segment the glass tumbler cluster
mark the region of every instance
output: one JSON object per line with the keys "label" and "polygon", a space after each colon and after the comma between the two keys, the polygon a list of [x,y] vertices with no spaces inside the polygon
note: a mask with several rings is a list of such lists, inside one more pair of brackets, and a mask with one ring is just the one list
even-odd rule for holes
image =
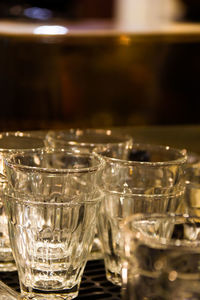
{"label": "glass tumbler cluster", "polygon": [[[196,194],[193,195],[194,178],[198,176],[198,164],[189,165],[186,155],[186,151],[164,146],[135,143],[131,137],[109,130],[72,129],[68,130],[43,132],[40,136],[33,133],[28,134],[32,140],[32,144],[23,133],[17,133],[18,138],[23,138],[23,147],[17,147],[15,138],[9,149],[0,151],[0,177],[2,208],[6,210],[8,226],[8,231],[0,220],[0,228],[10,238],[9,251],[14,257],[18,271],[22,299],[48,300],[69,300],[78,296],[82,276],[87,260],[104,258],[107,279],[116,285],[123,286],[123,297],[127,300],[153,299],[159,297],[164,300],[171,300],[168,296],[172,291],[173,299],[185,299],[187,289],[175,289],[169,281],[180,282],[183,287],[182,280],[177,281],[173,276],[178,269],[170,269],[169,273],[164,272],[164,259],[172,263],[171,257],[177,257],[177,263],[183,264],[181,248],[177,248],[171,241],[177,233],[179,239],[195,236],[194,241],[198,240],[198,224],[193,229],[193,222],[197,223],[197,219],[183,217],[183,213],[196,211]],[[188,257],[186,264],[199,261],[192,258],[195,252],[186,247]],[[132,222],[127,230],[127,222],[134,217],[138,223]],[[148,262],[156,266],[156,270],[149,270]],[[166,240],[166,248],[156,242]],[[160,285],[167,285],[166,294]],[[170,281],[163,279],[166,273]],[[168,252],[168,243],[173,246]],[[158,292],[149,293],[152,288]],[[181,246],[185,243],[180,240]],[[2,253],[0,248],[0,261]],[[147,219],[154,216],[153,220]],[[154,281],[156,275],[158,280]],[[137,219],[142,215],[142,219]]]}
{"label": "glass tumbler cluster", "polygon": [[[103,147],[107,148],[112,147],[114,153],[114,148],[117,153],[121,152],[121,155],[126,155],[127,148],[131,145],[133,140],[131,136],[109,129],[71,129],[67,130],[62,130],[54,131],[52,130],[47,133],[45,141],[45,145],[48,147],[59,148],[72,149],[75,151],[80,151],[86,153],[91,153]],[[103,259],[103,254],[101,242],[98,233],[97,228],[96,231],[92,249],[91,250],[89,258],[90,260],[97,259]]]}

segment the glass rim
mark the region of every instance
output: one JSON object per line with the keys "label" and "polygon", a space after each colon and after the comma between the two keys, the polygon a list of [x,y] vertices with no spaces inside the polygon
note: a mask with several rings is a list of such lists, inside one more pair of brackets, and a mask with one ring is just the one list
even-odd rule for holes
{"label": "glass rim", "polygon": [[[33,132],[23,131],[4,131],[0,132],[0,139],[1,141],[4,137],[8,137],[10,136],[18,138],[18,137],[21,138],[25,137],[26,138],[35,139],[39,140],[44,141],[44,137],[37,135],[36,137]],[[19,147],[13,148],[4,148],[0,147],[0,153],[13,153],[22,151],[24,152],[34,150],[32,149],[37,150],[44,149],[45,147],[45,143],[44,145],[40,147],[24,148]],[[39,130],[38,133],[40,132]]]}
{"label": "glass rim", "polygon": [[171,212],[167,213],[138,213],[134,215],[134,214],[124,218],[120,223],[120,228],[125,236],[125,237],[129,234],[130,238],[134,238],[143,243],[146,244],[157,247],[160,247],[164,249],[170,248],[171,249],[189,249],[187,248],[196,249],[200,249],[200,240],[189,240],[183,239],[181,240],[177,238],[169,238],[154,236],[150,236],[147,234],[139,232],[138,228],[134,227],[135,231],[131,230],[128,226],[129,223],[134,222],[140,221],[153,220],[151,221],[158,219],[168,220],[172,221],[172,220],[180,218],[185,219],[198,219],[200,224],[200,217],[194,215],[184,214],[169,213]]}
{"label": "glass rim", "polygon": [[[140,193],[122,192],[111,190],[109,190],[103,187],[102,189],[104,192],[104,193],[118,196],[122,197],[126,198],[124,197],[145,198],[151,200],[156,198],[156,199],[168,197],[175,198],[179,196],[185,195],[184,194],[185,191],[184,186],[185,188],[184,184],[180,184],[179,186],[180,188],[177,192],[177,190],[173,192],[166,193],[150,194],[142,194],[140,191]],[[163,190],[167,191],[167,188],[166,189]],[[171,187],[168,188],[169,190]]]}
{"label": "glass rim", "polygon": [[139,161],[127,160],[115,158],[110,157],[96,152],[99,156],[103,157],[104,161],[106,162],[113,163],[117,163],[128,167],[137,166],[158,167],[176,165],[182,165],[187,162],[187,150],[185,149],[180,149],[174,148],[170,146],[158,145],[156,144],[134,143],[127,149],[134,149],[135,145],[136,147],[140,147],[142,146],[147,148],[145,149],[159,149],[167,151],[172,151],[181,157],[173,160],[165,161],[147,162]]}
{"label": "glass rim", "polygon": [[[66,149],[54,148],[41,148],[39,149],[33,149],[17,153],[13,153],[9,158],[7,157],[4,158],[5,165],[9,167],[10,168],[19,170],[24,171],[29,171],[41,173],[48,173],[52,175],[66,174],[85,173],[94,172],[98,170],[102,167],[103,167],[104,163],[103,159],[96,154],[94,153],[80,153],[76,151],[66,151]],[[72,168],[63,168],[61,169],[57,168],[53,168],[41,167],[24,165],[19,163],[12,162],[11,159],[19,155],[23,156],[24,153],[25,155],[32,154],[37,154],[35,153],[43,154],[47,154],[64,153],[67,155],[71,155],[85,157],[95,158],[98,163],[96,163],[96,165],[90,167]]]}
{"label": "glass rim", "polygon": [[[96,195],[97,191],[94,191],[94,197],[91,198],[94,200],[76,201],[76,200],[79,196],[65,197],[66,198],[70,198],[70,200],[65,202],[51,202],[46,199],[50,197],[48,196],[43,196],[39,194],[28,194],[19,192],[16,190],[12,189],[12,192],[7,189],[5,189],[3,193],[4,193],[4,196],[10,198],[14,201],[18,203],[21,203],[29,205],[37,206],[41,205],[46,206],[46,205],[51,206],[59,206],[57,207],[70,206],[68,207],[80,206],[83,204],[92,204],[94,205],[101,202],[101,193],[102,192],[98,191],[98,195]],[[38,198],[42,198],[47,201],[44,201],[38,200]],[[84,192],[83,194],[88,195],[86,194],[89,194]],[[36,199],[35,201],[32,199]],[[11,193],[16,193],[14,194]]]}
{"label": "glass rim", "polygon": [[75,128],[71,128],[67,130],[51,130],[47,133],[46,138],[51,137],[50,133],[57,133],[64,134],[64,135],[69,133],[74,134],[77,132],[83,133],[82,137],[85,134],[94,134],[101,135],[107,137],[109,137],[118,138],[122,140],[118,142],[111,142],[113,141],[102,143],[104,142],[82,142],[70,140],[69,141],[60,139],[58,138],[54,138],[55,141],[59,141],[66,145],[72,146],[83,147],[93,147],[104,146],[113,145],[111,146],[118,145],[123,145],[127,143],[132,143],[133,139],[131,135],[127,134],[127,133],[123,135],[122,133],[112,130],[114,129],[109,129],[89,128],[83,129]]}

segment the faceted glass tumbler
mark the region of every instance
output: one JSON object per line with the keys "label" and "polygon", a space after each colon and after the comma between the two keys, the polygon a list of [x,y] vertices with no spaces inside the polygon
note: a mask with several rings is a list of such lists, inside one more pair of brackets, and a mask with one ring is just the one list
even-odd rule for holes
{"label": "faceted glass tumbler", "polygon": [[189,153],[187,163],[185,167],[185,184],[186,188],[185,195],[185,207],[184,211],[192,215],[200,216],[200,156],[197,154],[193,153]]}
{"label": "faceted glass tumbler", "polygon": [[107,279],[114,284],[121,285],[121,272],[122,264],[120,252],[120,242],[123,237],[119,226],[122,219],[132,214],[141,213],[151,213],[178,212],[184,201],[184,165],[186,161],[186,152],[162,146],[152,145],[133,144],[127,151],[127,159],[121,159],[121,153],[117,156],[116,148],[112,154],[112,147],[106,149],[102,149],[100,156],[104,159],[105,164],[100,181],[101,189],[103,193],[103,197],[100,210],[98,225],[99,236],[103,246],[105,266]]}
{"label": "faceted glass tumbler", "polygon": [[98,180],[98,175],[103,165],[101,160],[94,155],[88,154],[67,153],[61,150],[44,151],[27,152],[10,156],[5,162],[9,185],[4,198],[8,219],[8,223],[11,245],[17,266],[22,296],[26,299],[72,299],[77,296],[82,275],[93,242],[96,225],[96,219],[101,197],[97,184]]}
{"label": "faceted glass tumbler", "polygon": [[165,214],[139,214],[134,216],[128,217],[122,222],[121,227],[124,237],[123,242],[123,266],[122,271],[123,289],[123,300],[154,299],[170,300],[172,299],[189,300],[200,299],[200,272],[199,268],[200,260],[200,241],[199,234],[200,218],[187,215]]}
{"label": "faceted glass tumbler", "polygon": [[[47,147],[71,149],[76,150],[81,150],[81,152],[92,152],[95,148],[112,146],[112,149],[116,149],[117,152],[121,152],[122,155],[126,156],[126,152],[128,147],[132,144],[132,137],[128,135],[123,135],[116,131],[108,129],[71,129],[67,130],[49,131],[46,136],[45,143]],[[90,255],[90,260],[97,259],[103,259],[102,251],[101,247],[102,248],[100,240],[98,236],[97,229],[96,232],[95,237],[92,249]]]}
{"label": "faceted glass tumbler", "polygon": [[[44,143],[43,139],[39,134],[35,135],[31,133],[19,132],[4,132],[0,134],[0,173],[5,176],[4,158],[12,153],[19,151],[24,151],[25,149],[40,148],[44,148]],[[4,193],[4,189],[6,184],[4,179],[1,175],[0,180],[0,271],[11,271],[16,270],[16,265],[15,265],[10,245],[7,226],[7,218],[5,212],[4,206],[2,200]]]}

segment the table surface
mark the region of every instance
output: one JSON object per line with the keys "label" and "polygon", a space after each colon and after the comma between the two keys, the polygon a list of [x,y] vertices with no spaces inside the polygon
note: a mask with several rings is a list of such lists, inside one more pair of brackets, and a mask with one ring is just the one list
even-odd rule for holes
{"label": "table surface", "polygon": [[166,145],[182,149],[186,149],[193,152],[200,153],[200,126],[185,125],[183,126],[159,126],[137,127],[116,127],[115,129],[125,134],[126,133],[131,135],[135,141],[135,142],[139,142],[157,144]]}

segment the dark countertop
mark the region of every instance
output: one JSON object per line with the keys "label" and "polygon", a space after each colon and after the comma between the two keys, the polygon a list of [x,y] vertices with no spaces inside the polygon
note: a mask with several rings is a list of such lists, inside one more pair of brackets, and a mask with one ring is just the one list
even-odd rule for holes
{"label": "dark countertop", "polygon": [[189,151],[200,153],[200,126],[184,125],[186,126],[159,126],[137,127],[116,127],[116,129],[123,133],[128,133],[133,137],[136,142],[140,142],[166,145],[182,149],[185,148]]}

